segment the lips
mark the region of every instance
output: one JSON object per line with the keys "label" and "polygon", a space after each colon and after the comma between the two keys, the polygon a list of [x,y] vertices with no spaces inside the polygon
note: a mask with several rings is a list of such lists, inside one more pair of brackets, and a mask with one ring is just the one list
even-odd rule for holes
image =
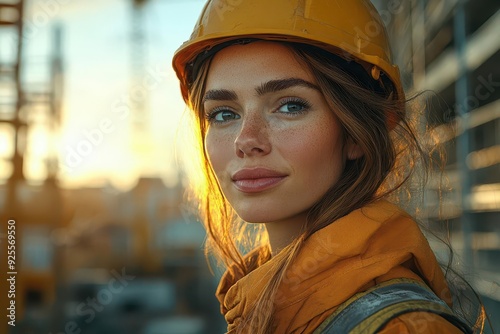
{"label": "lips", "polygon": [[264,168],[254,168],[252,169],[244,169],[237,171],[232,177],[233,183],[237,189],[243,192],[248,193],[254,193],[263,191],[272,188],[276,186],[288,176],[283,173],[276,171]]}

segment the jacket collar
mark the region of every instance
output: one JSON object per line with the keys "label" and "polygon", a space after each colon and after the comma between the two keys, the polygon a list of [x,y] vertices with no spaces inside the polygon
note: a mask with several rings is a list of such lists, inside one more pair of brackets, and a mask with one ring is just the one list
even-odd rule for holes
{"label": "jacket collar", "polygon": [[[426,239],[418,226],[410,216],[396,206],[386,201],[378,201],[355,211],[320,230],[307,239],[298,256],[287,272],[278,292],[275,302],[275,312],[276,332],[311,332],[335,310],[337,306],[356,293],[393,278],[413,278],[424,282],[442,299],[451,305],[450,294],[441,269]],[[244,257],[253,270],[246,275],[233,266],[223,275],[216,294],[221,304],[221,309],[228,323],[228,332],[234,330],[250,311],[251,307],[275,270],[278,261],[283,255],[283,251],[256,268],[258,249]]]}

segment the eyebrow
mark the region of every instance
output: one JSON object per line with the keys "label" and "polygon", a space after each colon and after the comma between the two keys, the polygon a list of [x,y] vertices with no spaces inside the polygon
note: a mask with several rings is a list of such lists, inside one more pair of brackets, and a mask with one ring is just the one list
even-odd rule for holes
{"label": "eyebrow", "polygon": [[203,100],[203,102],[210,100],[226,101],[230,101],[237,100],[237,95],[234,91],[230,90],[222,89],[216,89],[214,90],[210,90],[205,93]]}
{"label": "eyebrow", "polygon": [[319,87],[305,80],[298,78],[289,78],[285,79],[273,80],[263,83],[260,87],[256,88],[256,91],[259,96],[263,95],[267,93],[271,93],[287,89],[292,87],[299,86],[314,89],[319,91]]}
{"label": "eyebrow", "polygon": [[[264,94],[276,92],[297,86],[300,86],[316,90],[320,90],[318,86],[314,84],[303,79],[297,78],[288,78],[286,79],[271,80],[264,83],[255,89],[257,94],[260,96],[264,95]],[[209,100],[228,101],[232,101],[237,100],[237,96],[236,92],[232,90],[220,89],[216,89],[214,90],[210,90],[205,93],[203,100],[204,103]]]}

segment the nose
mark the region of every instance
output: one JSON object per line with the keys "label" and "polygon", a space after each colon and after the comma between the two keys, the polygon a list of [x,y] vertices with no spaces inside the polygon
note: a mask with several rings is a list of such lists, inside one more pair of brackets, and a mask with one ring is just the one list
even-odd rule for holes
{"label": "nose", "polygon": [[234,142],[237,156],[241,158],[245,157],[262,156],[269,154],[271,150],[271,145],[269,140],[268,125],[262,115],[255,115],[245,118],[241,124],[241,128]]}

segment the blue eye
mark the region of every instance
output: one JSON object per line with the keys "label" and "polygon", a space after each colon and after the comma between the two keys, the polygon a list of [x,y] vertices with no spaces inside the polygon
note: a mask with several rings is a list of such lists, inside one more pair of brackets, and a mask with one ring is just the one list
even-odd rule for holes
{"label": "blue eye", "polygon": [[280,104],[281,104],[277,111],[286,114],[300,114],[306,111],[310,108],[310,106],[307,102],[300,99],[294,99],[287,99],[281,102]]}
{"label": "blue eye", "polygon": [[241,118],[239,115],[232,111],[227,109],[220,109],[216,108],[208,114],[206,116],[209,123],[224,123],[233,120]]}

